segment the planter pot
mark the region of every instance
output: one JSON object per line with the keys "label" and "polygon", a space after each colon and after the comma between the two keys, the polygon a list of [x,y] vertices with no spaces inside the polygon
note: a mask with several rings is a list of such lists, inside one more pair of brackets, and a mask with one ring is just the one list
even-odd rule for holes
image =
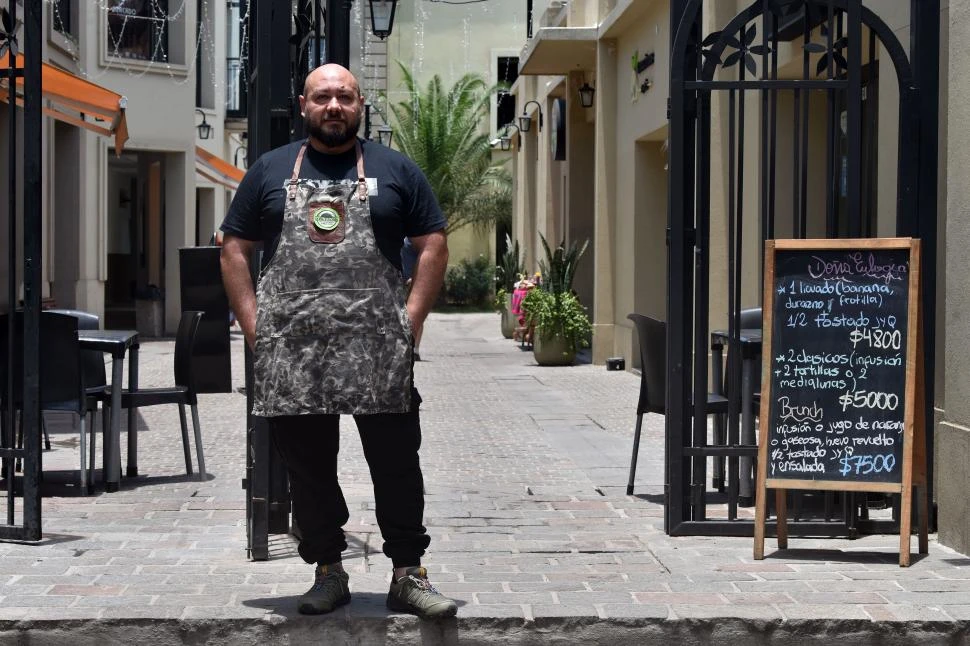
{"label": "planter pot", "polygon": [[548,366],[554,366],[571,365],[575,363],[576,351],[575,344],[570,342],[563,338],[558,336],[554,336],[549,338],[544,338],[537,332],[533,347],[533,352],[535,360],[539,365]]}
{"label": "planter pot", "polygon": [[513,338],[514,333],[517,321],[515,316],[511,311],[511,295],[507,295],[505,306],[501,313],[501,331],[504,338],[509,339]]}

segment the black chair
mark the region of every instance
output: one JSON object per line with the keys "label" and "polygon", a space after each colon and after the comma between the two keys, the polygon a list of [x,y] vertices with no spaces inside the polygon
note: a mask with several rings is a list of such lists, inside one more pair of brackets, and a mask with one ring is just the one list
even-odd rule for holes
{"label": "black chair", "polygon": [[[762,307],[755,307],[741,310],[739,314],[739,330],[762,330]],[[717,456],[715,460],[713,486],[719,491],[723,491],[725,486],[725,467],[726,461],[723,456]],[[727,444],[727,424],[722,415],[715,424],[714,433],[714,445],[723,446]],[[761,371],[757,369],[754,373],[753,388],[753,412],[756,416],[760,414]],[[726,364],[720,377],[722,388],[740,388],[740,385],[734,386],[731,382],[731,375],[727,374],[729,371]]]}
{"label": "black chair", "polygon": [[[78,338],[78,321],[74,316],[45,311],[40,315],[40,406],[42,411],[70,412],[78,417],[80,430],[80,487],[82,495],[88,495],[89,476],[86,459],[86,444],[87,438],[86,417],[97,409],[96,398],[87,396]],[[11,405],[17,410],[23,410],[23,356],[20,352],[14,354],[13,402],[0,401],[0,409],[5,410]],[[6,315],[0,317],[0,339],[5,339],[0,345],[0,384],[1,398],[6,399],[8,376],[5,369],[7,364],[6,341],[10,317]],[[22,312],[17,312],[14,317],[14,327],[15,347],[23,348],[24,328],[24,317]],[[18,441],[22,443],[23,419],[21,414]]]}
{"label": "black chair", "polygon": [[[82,372],[85,386],[85,390],[89,402],[96,408],[99,401],[102,406],[102,438],[108,434],[106,410],[111,398],[104,397],[107,391],[107,383],[104,353],[98,351],[81,349]],[[100,318],[95,314],[81,310],[69,309],[51,309],[46,312],[70,315],[78,320],[78,330],[100,330]],[[89,464],[95,465],[96,441],[96,435],[92,424],[89,448]]]}
{"label": "black chair", "polygon": [[[104,353],[92,350],[81,350],[82,368],[87,391],[93,394],[105,390],[107,385]],[[51,309],[46,312],[68,315],[78,320],[78,330],[100,330],[100,318],[95,314],[81,310],[67,309]]]}
{"label": "black chair", "polygon": [[[740,329],[762,329],[763,316],[761,307],[742,309],[740,315]],[[761,378],[761,370],[756,370],[754,377],[754,383],[755,403],[760,402]]]}
{"label": "black chair", "polygon": [[[193,474],[185,410],[187,404],[191,409],[199,472],[199,480],[203,480],[206,473],[197,404],[197,392],[195,387],[193,365],[193,350],[200,322],[204,313],[200,311],[187,311],[182,314],[176,335],[174,363],[174,386],[159,388],[140,388],[133,392],[126,389],[121,392],[121,408],[139,408],[164,404],[178,404],[185,461],[187,474]],[[110,402],[112,384],[107,390],[105,397]],[[129,429],[129,434],[136,429]]]}
{"label": "black chair", "polygon": [[[633,448],[627,491],[627,495],[633,494],[643,414],[650,412],[665,415],[666,379],[666,323],[637,313],[630,313],[627,318],[633,321],[636,328],[641,362],[641,381]],[[727,413],[728,400],[724,396],[713,393],[707,393],[706,412],[710,414],[723,415]]]}

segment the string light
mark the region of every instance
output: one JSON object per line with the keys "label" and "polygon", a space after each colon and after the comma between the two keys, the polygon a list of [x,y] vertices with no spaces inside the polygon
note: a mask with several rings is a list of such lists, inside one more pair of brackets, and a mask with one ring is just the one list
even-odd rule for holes
{"label": "string light", "polygon": [[[175,11],[171,13],[157,0],[151,0],[152,16],[135,17],[122,13],[122,23],[115,36],[110,28],[106,29],[108,52],[105,63],[96,74],[89,72],[82,63],[76,40],[71,34],[64,34],[65,49],[77,66],[80,75],[94,82],[112,71],[123,70],[130,78],[140,78],[151,72],[165,71],[173,83],[180,86],[195,81],[195,71],[203,51],[211,64],[215,58],[215,40],[211,30],[210,0],[203,0],[200,8],[202,19],[199,23],[191,58],[185,64],[186,74],[176,73],[170,60],[159,60],[166,31],[171,35],[171,23],[185,18],[187,0],[182,0]],[[155,37],[150,57],[143,59],[127,57],[122,54],[122,44],[125,31],[133,20],[147,20],[163,24]],[[112,0],[97,0],[87,6],[106,17],[102,22],[97,14],[94,18],[100,24],[107,25],[109,15],[117,18],[118,14],[111,11],[117,4]],[[250,8],[250,0],[241,0],[245,5],[245,9],[238,22],[242,27],[243,41],[240,47],[240,57],[243,61],[248,53],[248,20]],[[64,24],[57,0],[44,0],[53,9],[55,24]],[[215,65],[210,65],[210,82],[217,90],[226,84],[216,77]],[[129,63],[137,60],[137,65]],[[183,63],[175,63],[178,68]]]}

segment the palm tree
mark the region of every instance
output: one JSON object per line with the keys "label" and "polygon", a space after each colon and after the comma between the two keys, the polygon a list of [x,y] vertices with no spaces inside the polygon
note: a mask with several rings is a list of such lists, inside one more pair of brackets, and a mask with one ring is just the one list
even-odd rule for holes
{"label": "palm tree", "polygon": [[463,76],[446,93],[439,75],[435,75],[422,91],[410,71],[399,62],[408,98],[390,106],[396,122],[394,131],[397,147],[417,163],[427,177],[448,220],[447,232],[451,233],[468,225],[484,228],[496,223],[511,220],[512,185],[510,174],[492,161],[488,136],[481,126],[489,117],[491,96],[498,87],[489,88],[481,75],[469,74]]}

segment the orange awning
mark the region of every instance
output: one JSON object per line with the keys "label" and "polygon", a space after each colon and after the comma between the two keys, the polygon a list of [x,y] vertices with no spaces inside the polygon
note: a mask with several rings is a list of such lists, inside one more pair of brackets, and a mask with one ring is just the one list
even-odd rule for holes
{"label": "orange awning", "polygon": [[[114,136],[115,153],[120,156],[128,136],[125,112],[127,101],[125,97],[44,62],[42,66],[41,88],[43,98],[50,104],[43,108],[44,114],[61,121],[107,136]],[[0,101],[8,102],[9,91],[7,80],[0,77]],[[17,78],[16,105],[23,107],[23,78]],[[5,54],[0,60],[0,71],[8,67],[9,54]],[[23,68],[24,62],[23,55],[17,55],[15,62],[17,68]]]}
{"label": "orange awning", "polygon": [[236,191],[239,182],[243,178],[245,171],[229,163],[201,147],[196,146],[196,170],[199,175],[211,181],[218,183]]}

